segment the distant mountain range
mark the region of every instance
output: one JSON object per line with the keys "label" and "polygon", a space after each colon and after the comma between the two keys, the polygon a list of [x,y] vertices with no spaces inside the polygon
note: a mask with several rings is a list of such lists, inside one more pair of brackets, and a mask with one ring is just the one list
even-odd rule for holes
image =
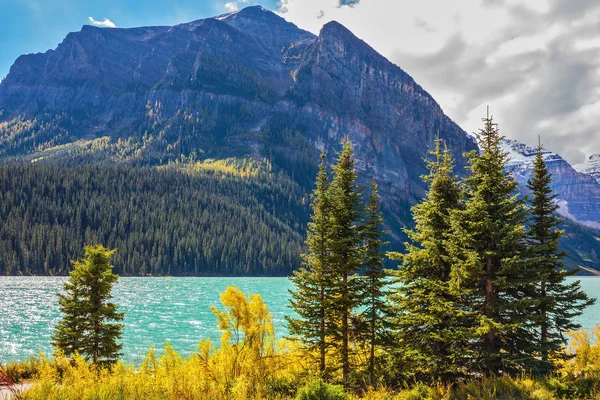
{"label": "distant mountain range", "polygon": [[[402,229],[411,225],[410,207],[422,197],[426,188],[419,177],[426,172],[424,160],[437,135],[445,140],[457,160],[457,172],[465,175],[463,153],[477,148],[474,140],[447,116],[433,98],[407,74],[337,22],[326,23],[317,37],[257,5],[232,13],[175,26],[110,29],[84,26],[80,32],[70,33],[54,51],[20,56],[0,85],[0,162],[20,160],[76,165],[92,163],[154,166],[205,159],[242,159],[267,160],[274,170],[286,175],[308,193],[314,179],[319,152],[324,149],[332,159],[343,136],[354,142],[360,178],[364,184],[373,177],[378,181],[384,201],[385,216],[396,248],[404,237]],[[547,155],[565,214],[588,226],[573,223],[566,247],[577,250],[569,265],[600,269],[600,242],[588,239],[600,234],[593,229],[600,220],[600,185],[592,173],[577,172],[558,155]],[[521,183],[526,180],[532,150],[513,142],[506,142]],[[586,246],[577,247],[579,236],[586,235]]]}

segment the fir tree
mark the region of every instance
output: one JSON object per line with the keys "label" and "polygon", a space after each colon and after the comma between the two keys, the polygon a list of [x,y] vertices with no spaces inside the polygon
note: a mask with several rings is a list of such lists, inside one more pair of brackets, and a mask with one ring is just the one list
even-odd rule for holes
{"label": "fir tree", "polygon": [[364,301],[365,308],[363,315],[367,323],[368,329],[367,335],[369,348],[369,359],[368,364],[369,384],[374,385],[375,377],[376,348],[384,344],[385,335],[389,326],[388,322],[389,312],[385,297],[387,292],[385,288],[387,284],[384,266],[384,254],[382,248],[389,243],[382,240],[383,232],[383,220],[380,208],[380,198],[377,192],[377,185],[373,179],[370,186],[371,191],[366,209],[363,230],[365,245],[364,251],[365,259],[364,268]]}
{"label": "fir tree", "polygon": [[118,312],[116,304],[110,302],[112,287],[119,277],[112,272],[113,267],[110,263],[109,258],[115,252],[106,249],[102,246],[85,246],[85,256],[82,260],[74,262],[74,268],[70,274],[70,278],[64,285],[65,293],[58,295],[59,309],[65,315],[55,328],[52,344],[59,350],[68,356],[77,352],[95,364],[101,364],[110,365],[118,359],[122,345],[117,342],[121,335],[123,325],[118,323],[124,319],[124,313]]}
{"label": "fir tree", "polygon": [[305,267],[295,270],[291,279],[296,289],[290,291],[291,295],[290,303],[298,318],[286,316],[290,333],[294,336],[301,338],[309,350],[319,349],[319,369],[322,376],[325,374],[328,331],[329,298],[328,283],[329,266],[330,208],[328,197],[329,184],[324,152],[321,156],[321,162],[316,181],[316,188],[311,196],[312,202],[312,215],[309,223],[306,244],[309,251],[303,255]]}
{"label": "fir tree", "polygon": [[565,277],[576,274],[577,270],[565,271],[561,259],[567,254],[559,250],[559,241],[564,232],[557,227],[564,221],[555,214],[558,208],[551,186],[552,177],[544,160],[543,149],[540,143],[537,150],[533,173],[528,183],[531,202],[529,222],[529,237],[534,270],[537,274],[537,281],[535,296],[538,303],[536,321],[542,373],[550,371],[553,367],[552,361],[564,356],[563,346],[565,343],[564,332],[579,329],[580,325],[574,322],[573,318],[580,315],[584,308],[594,303],[595,299],[590,299],[585,292],[581,290],[579,281],[569,283],[565,282]]}
{"label": "fir tree", "polygon": [[357,174],[355,168],[352,145],[350,141],[344,140],[337,162],[333,169],[333,177],[329,192],[331,205],[330,234],[330,269],[329,280],[332,296],[330,305],[335,317],[335,325],[332,331],[335,347],[338,351],[341,363],[343,381],[347,384],[350,371],[350,318],[352,311],[361,303],[361,294],[360,281],[357,274],[362,266],[362,228],[361,223],[363,210],[363,206],[361,198],[363,191],[356,182]]}
{"label": "fir tree", "polygon": [[461,190],[453,171],[453,161],[449,149],[441,149],[441,140],[437,140],[435,150],[431,152],[432,160],[427,162],[429,174],[422,179],[430,186],[423,201],[412,208],[413,216],[416,225],[413,230],[406,230],[410,242],[405,244],[406,250],[405,254],[390,253],[390,258],[402,260],[402,266],[397,270],[392,272],[395,291],[390,293],[389,298],[394,310],[393,323],[396,330],[399,356],[410,365],[410,369],[418,379],[433,381],[438,379],[448,382],[461,375],[461,367],[458,361],[462,357],[465,333],[458,324],[459,311],[456,305],[456,296],[450,289],[451,264],[448,260],[446,241],[451,231],[449,215],[460,206]]}
{"label": "fir tree", "polygon": [[525,225],[527,212],[523,201],[516,192],[517,182],[510,173],[505,172],[509,156],[501,148],[502,137],[490,116],[484,118],[485,126],[477,135],[481,153],[474,151],[468,154],[471,174],[466,180],[466,200],[463,208],[454,210],[451,214],[451,223],[453,232],[448,241],[448,250],[452,266],[452,289],[461,293],[461,305],[464,325],[471,327],[473,336],[470,341],[470,351],[466,353],[471,362],[467,367],[472,372],[480,371],[486,374],[497,374],[501,372],[515,372],[525,367],[532,359],[532,349],[530,345],[534,341],[529,326],[534,304],[531,293],[534,277],[528,264]]}

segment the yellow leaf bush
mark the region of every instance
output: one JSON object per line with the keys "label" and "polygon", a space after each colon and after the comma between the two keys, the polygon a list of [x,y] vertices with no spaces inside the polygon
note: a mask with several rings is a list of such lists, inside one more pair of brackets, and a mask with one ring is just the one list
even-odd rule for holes
{"label": "yellow leaf bush", "polygon": [[295,388],[295,381],[302,371],[299,352],[289,342],[276,340],[271,314],[259,295],[246,296],[237,288],[230,287],[220,296],[225,309],[212,308],[219,322],[218,328],[222,331],[221,344],[217,349],[208,339],[199,343],[198,350],[187,358],[181,356],[167,344],[164,352],[159,358],[151,348],[138,370],[129,365],[119,362],[110,369],[97,369],[78,356],[69,359],[59,354],[54,360],[42,359],[35,385],[24,396],[28,399],[57,399],[72,400],[95,399],[214,399],[256,399],[281,397],[287,393],[282,388]]}

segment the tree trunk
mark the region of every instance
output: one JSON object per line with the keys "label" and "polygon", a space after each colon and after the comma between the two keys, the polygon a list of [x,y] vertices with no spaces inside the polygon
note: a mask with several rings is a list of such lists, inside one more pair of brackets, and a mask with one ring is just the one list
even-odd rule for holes
{"label": "tree trunk", "polygon": [[[541,353],[542,359],[545,363],[548,359],[548,352],[546,346],[547,339],[548,333],[547,318],[546,307],[545,303],[541,308],[542,317],[541,328]],[[546,298],[546,287],[545,282],[543,279],[541,282],[541,297],[545,302]]]}
{"label": "tree trunk", "polygon": [[325,371],[325,321],[324,288],[321,284],[320,291],[320,323],[319,332],[320,336],[319,340],[320,360],[320,372],[322,378]]}
{"label": "tree trunk", "polygon": [[348,274],[344,272],[343,277],[343,284],[342,303],[343,307],[342,320],[342,377],[344,384],[348,384],[349,372],[349,331],[348,324],[349,320],[348,299]]}
{"label": "tree trunk", "polygon": [[369,382],[371,386],[374,385],[374,370],[375,348],[375,343],[376,337],[375,339],[376,333],[375,335],[376,327],[376,316],[377,318],[375,307],[375,297],[373,294],[371,297],[371,318],[370,347],[369,370]]}
{"label": "tree trunk", "polygon": [[[491,256],[486,256],[486,275],[485,294],[484,315],[491,319],[495,319],[494,311],[493,307],[494,295],[493,270],[493,260]],[[496,334],[491,328],[484,338],[484,345],[486,353],[489,355],[496,353]],[[495,360],[493,365],[487,365],[488,372],[498,373]]]}

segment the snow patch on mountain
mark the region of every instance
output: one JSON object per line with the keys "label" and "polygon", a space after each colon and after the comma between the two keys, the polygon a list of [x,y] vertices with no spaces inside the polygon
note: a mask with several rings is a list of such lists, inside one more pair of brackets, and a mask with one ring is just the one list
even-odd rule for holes
{"label": "snow patch on mountain", "polygon": [[597,229],[600,229],[600,223],[593,221],[580,221],[573,215],[569,211],[568,202],[564,200],[557,200],[557,204],[559,207],[557,211],[559,215],[565,218],[568,218],[583,225]]}
{"label": "snow patch on mountain", "polygon": [[592,176],[596,181],[600,183],[600,154],[593,154],[583,163],[573,165],[573,167],[576,171]]}
{"label": "snow patch on mountain", "polygon": [[[532,168],[536,157],[537,149],[526,145],[516,140],[504,139],[506,140],[501,141],[500,146],[504,152],[508,153],[509,161],[508,165],[511,167],[518,167],[521,169],[525,169]],[[543,157],[545,162],[564,161],[558,154],[543,150]]]}
{"label": "snow patch on mountain", "polygon": [[213,17],[213,18],[217,20],[221,20],[221,21],[226,19],[234,15],[239,13],[240,11],[241,10],[236,10],[238,11],[235,11],[227,13]]}
{"label": "snow patch on mountain", "polygon": [[[558,195],[556,202],[559,207],[558,212],[561,216],[568,218],[583,225],[595,228],[600,229],[600,222],[594,221],[590,221],[579,211],[589,208],[584,204],[583,208],[581,203],[585,203],[580,193],[575,194],[571,193],[577,185],[576,183],[583,179],[583,183],[595,186],[595,182],[579,173],[583,171],[576,171],[558,154],[543,150],[543,156],[544,160],[553,175],[553,180],[552,185],[554,190]],[[513,173],[523,191],[527,192],[526,185],[533,171],[537,149],[526,145],[515,140],[503,140],[500,145],[502,149],[508,156],[509,160],[507,164],[508,169]],[[600,155],[596,160],[598,168],[598,177],[596,180],[600,179]],[[569,201],[574,200],[571,204],[571,211],[569,208]]]}
{"label": "snow patch on mountain", "polygon": [[[521,185],[525,185],[533,169],[537,151],[538,150],[515,140],[506,139],[501,141],[500,146],[503,151],[508,155],[509,160],[507,164],[508,169],[511,170]],[[565,162],[558,154],[544,150],[543,155],[544,161],[548,164],[554,162]]]}

